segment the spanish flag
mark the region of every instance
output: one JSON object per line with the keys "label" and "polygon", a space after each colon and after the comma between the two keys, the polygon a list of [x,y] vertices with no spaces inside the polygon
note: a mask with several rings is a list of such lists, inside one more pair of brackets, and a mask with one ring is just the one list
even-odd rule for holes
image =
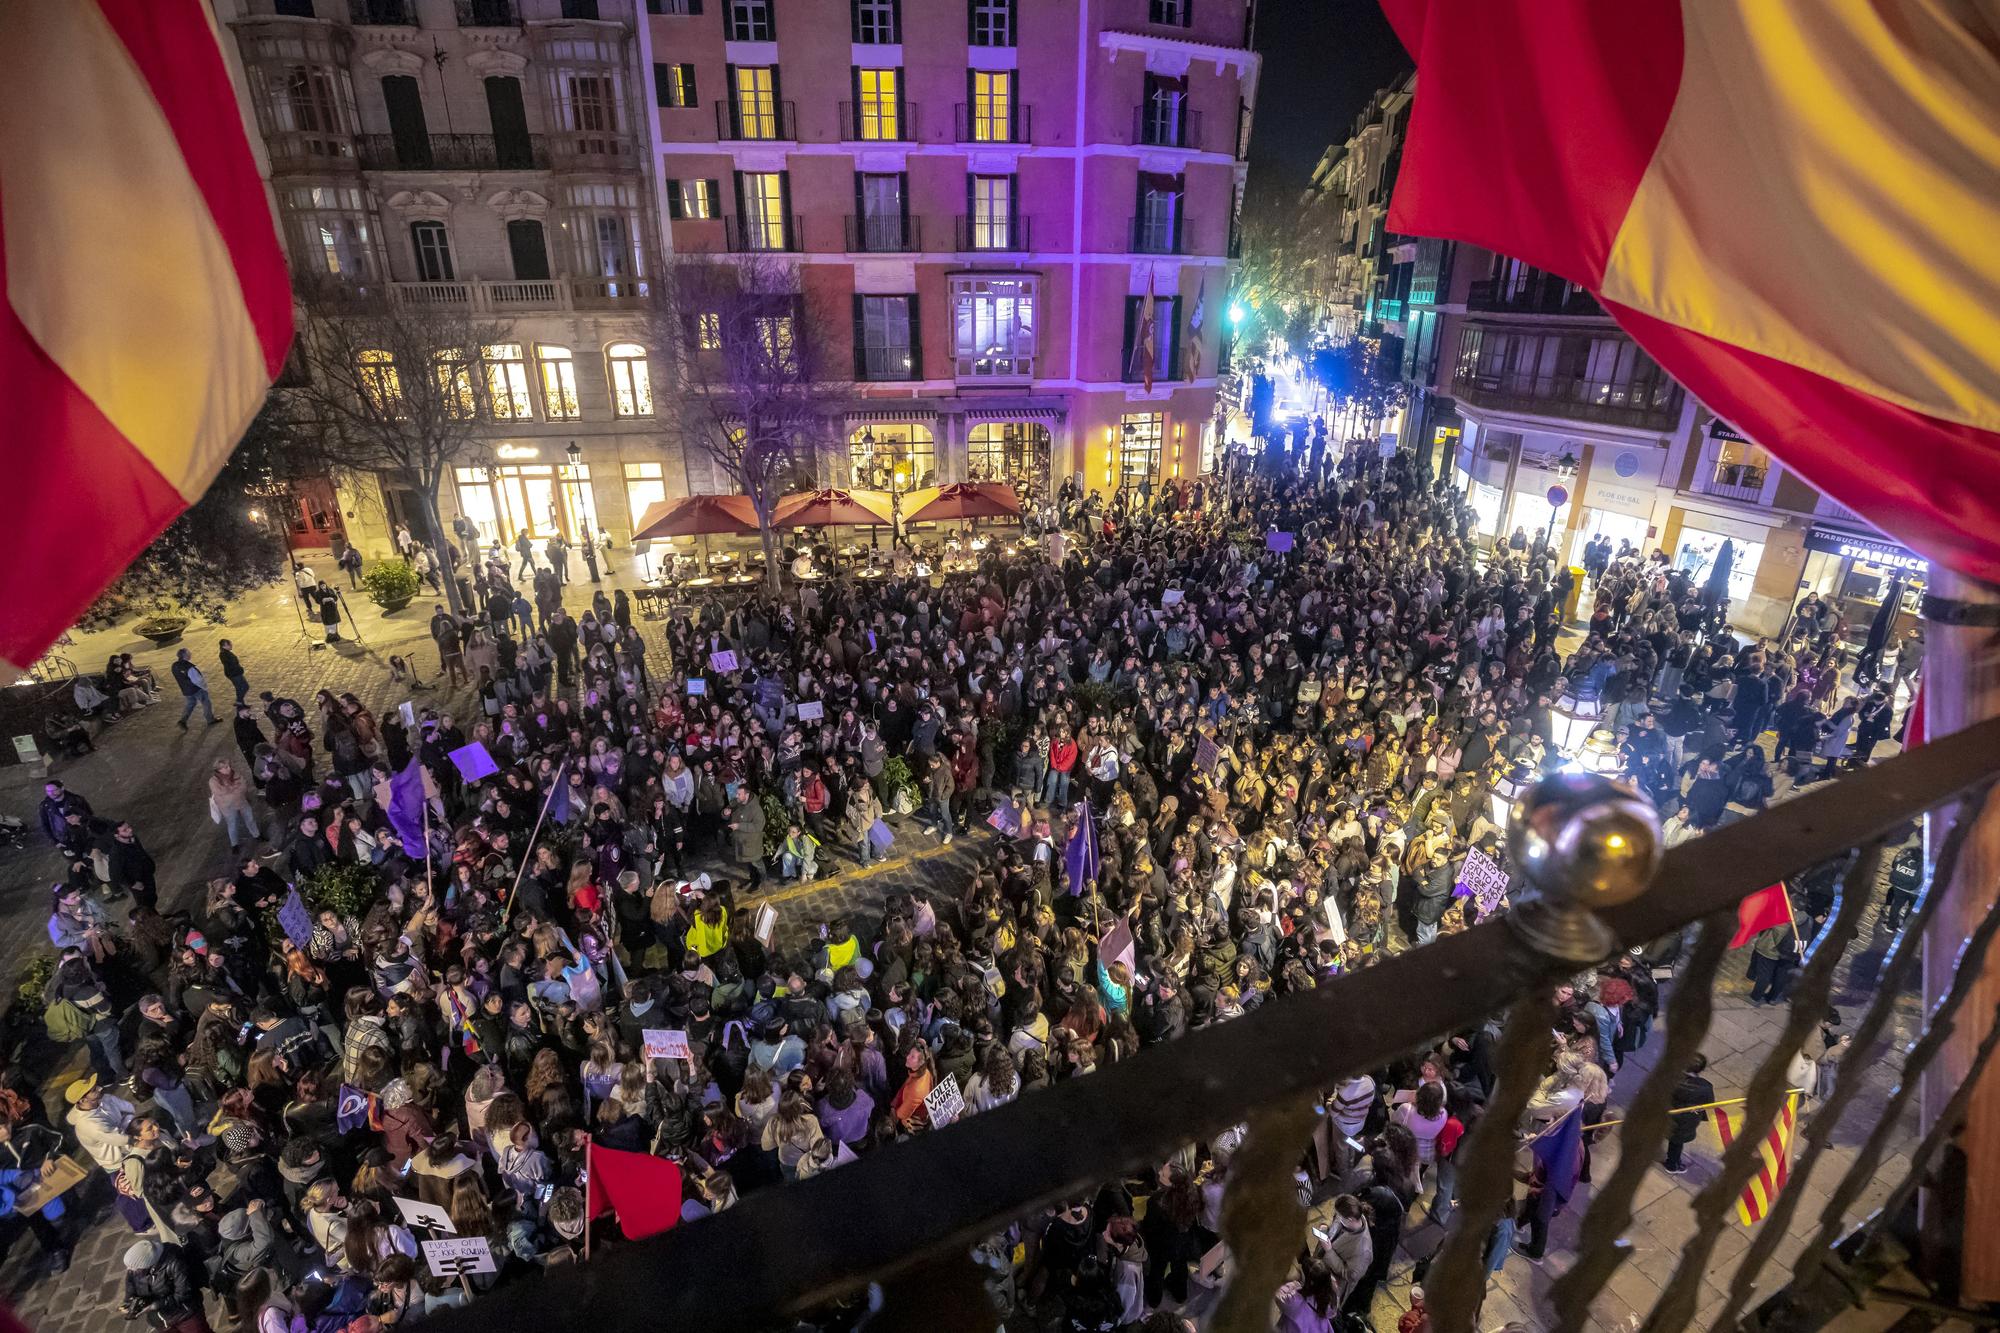
{"label": "spanish flag", "polygon": [[[1787,1181],[1792,1142],[1796,1131],[1797,1092],[1790,1092],[1769,1132],[1757,1148],[1761,1159],[1758,1170],[1737,1202],[1738,1216],[1744,1225],[1751,1225],[1762,1219]],[[1744,1131],[1743,1105],[1715,1107],[1713,1113],[1724,1152]]]}
{"label": "spanish flag", "polygon": [[292,296],[270,204],[207,0],[32,0],[0,5],[0,395],[9,416],[0,448],[0,567],[11,574],[0,612],[0,661],[31,664],[121,570],[207,487],[235,447],[284,363],[293,330]]}
{"label": "spanish flag", "polygon": [[1528,262],[1588,288],[1646,351],[1708,406],[1832,498],[1956,573],[2000,583],[2000,244],[2000,47],[1979,5],[1926,0],[1381,0],[1419,75],[1388,224],[1397,233],[1464,240]]}

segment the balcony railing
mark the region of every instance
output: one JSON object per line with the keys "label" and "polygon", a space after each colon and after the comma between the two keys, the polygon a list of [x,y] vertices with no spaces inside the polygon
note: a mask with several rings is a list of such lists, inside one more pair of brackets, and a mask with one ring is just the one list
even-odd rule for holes
{"label": "balcony railing", "polygon": [[1537,313],[1579,316],[1604,316],[1603,308],[1590,293],[1552,274],[1536,272],[1523,281],[1482,280],[1471,283],[1466,304],[1469,310],[1520,313]]}
{"label": "balcony railing", "polygon": [[1453,392],[1476,406],[1648,429],[1672,428],[1681,410],[1681,389],[1673,385],[1659,402],[1633,401],[1632,389],[1582,377],[1560,376],[1495,376],[1459,374],[1453,381]]}
{"label": "balcony railing", "polygon": [[714,104],[718,140],[727,141],[792,141],[796,139],[796,104],[788,100],[764,105],[739,105],[735,100],[725,99]]}
{"label": "balcony railing", "polygon": [[1010,114],[987,114],[972,104],[955,104],[954,128],[956,144],[990,143],[1032,143],[1032,108],[1025,105],[1013,105]]}
{"label": "balcony railing", "polygon": [[1702,494],[1754,503],[1761,501],[1767,471],[1764,466],[1753,463],[1717,461],[1705,472],[1697,472],[1695,489]]}
{"label": "balcony railing", "polygon": [[510,313],[534,311],[559,311],[639,304],[646,299],[650,286],[643,280],[619,279],[557,279],[492,281],[472,279],[455,281],[390,283],[392,299],[402,304],[479,313]]}
{"label": "balcony railing", "polygon": [[899,253],[920,252],[923,248],[921,234],[921,218],[900,216],[848,215],[846,219],[846,250],[850,253]]}
{"label": "balcony railing", "polygon": [[961,253],[993,253],[1026,252],[1032,249],[1030,219],[1018,215],[1004,220],[985,220],[962,216],[956,219],[954,250]]}
{"label": "balcony railing", "polygon": [[[718,1333],[782,1326],[869,1287],[885,1328],[993,1329],[997,1316],[971,1250],[1054,1200],[1092,1197],[1101,1184],[1170,1160],[1186,1146],[1237,1125],[1249,1128],[1226,1173],[1221,1212],[1228,1276],[1220,1309],[1249,1313],[1215,1326],[1267,1328],[1274,1294],[1308,1236],[1295,1178],[1328,1089],[1505,1013],[1486,1110],[1456,1151],[1459,1204],[1423,1283],[1434,1330],[1471,1329],[1485,1285],[1487,1239],[1514,1202],[1515,1127],[1550,1066],[1553,988],[1590,962],[1699,928],[1680,960],[1662,1018],[1664,1051],[1624,1104],[1615,1168],[1604,1158],[1576,1228],[1577,1252],[1545,1297],[1559,1331],[1588,1327],[1595,1303],[1628,1255],[1635,1199],[1671,1131],[1674,1087],[1710,1030],[1715,986],[1742,897],[1810,870],[1844,875],[1836,903],[1793,980],[1790,1019],[1748,1076],[1745,1124],[1770,1125],[1786,1100],[1789,1064],[1828,1015],[1838,969],[1879,895],[1885,845],[1922,814],[1948,807],[1958,815],[1937,854],[1932,882],[1878,967],[1872,1003],[1839,996],[1851,1040],[1828,1099],[1805,1117],[1789,1180],[1752,1236],[1726,1292],[1718,1247],[1735,1200],[1762,1167],[1761,1133],[1743,1133],[1717,1161],[1646,1326],[1685,1328],[1710,1284],[1727,1302],[1699,1327],[1731,1328],[1802,1205],[1822,1210],[1817,1232],[1792,1261],[1793,1282],[1765,1302],[1753,1327],[1818,1329],[1883,1276],[1916,1190],[1932,1174],[1993,1048],[1987,1041],[1954,1092],[1936,1059],[1984,978],[1979,965],[1958,968],[1903,1060],[1893,1093],[1843,1131],[1842,1178],[1807,1191],[1840,1121],[1886,1048],[1976,814],[2000,764],[2000,719],[1945,738],[1666,851],[1660,870],[1636,899],[1591,914],[1557,882],[1506,914],[1109,1065],[798,1182],[758,1191],[716,1215],[510,1285],[506,1299],[433,1316],[435,1333],[539,1333],[561,1326],[624,1333],[676,1327]],[[1888,1172],[1879,1169],[1929,1070],[1933,1125]],[[1965,939],[1961,958],[1981,960],[2000,931],[1996,908]],[[1887,1200],[1842,1241],[1845,1216],[1890,1176]],[[1565,934],[1591,942],[1575,952],[1555,947]],[[1947,1202],[1935,1220],[1948,1231],[1957,1216]],[[1565,836],[1586,824],[1559,819]]]}
{"label": "balcony railing", "polygon": [[802,233],[802,220],[796,216],[780,221],[755,221],[736,215],[726,219],[725,236],[728,251],[734,253],[771,253],[799,250]]}
{"label": "balcony railing", "polygon": [[458,24],[462,27],[511,27],[520,25],[521,20],[513,0],[454,0]]}
{"label": "balcony railing", "polygon": [[363,26],[416,26],[415,0],[349,0],[350,19],[353,24]]}
{"label": "balcony railing", "polygon": [[919,106],[913,103],[897,103],[890,107],[842,101],[839,105],[841,135],[844,142],[871,143],[915,142],[918,138]]}
{"label": "balcony railing", "polygon": [[273,172],[317,172],[335,169],[350,170],[356,167],[355,137],[344,133],[309,131],[277,131],[265,136]]}
{"label": "balcony railing", "polygon": [[1187,253],[1183,219],[1178,210],[1173,215],[1164,217],[1142,213],[1133,215],[1128,226],[1129,253],[1173,256]]}
{"label": "balcony railing", "polygon": [[551,165],[547,145],[541,136],[529,136],[524,140],[481,134],[430,135],[407,139],[387,134],[356,135],[355,148],[360,165],[371,170],[546,170]]}
{"label": "balcony railing", "polygon": [[1200,112],[1182,108],[1177,115],[1165,108],[1142,104],[1134,109],[1133,142],[1138,145],[1196,149],[1202,144]]}

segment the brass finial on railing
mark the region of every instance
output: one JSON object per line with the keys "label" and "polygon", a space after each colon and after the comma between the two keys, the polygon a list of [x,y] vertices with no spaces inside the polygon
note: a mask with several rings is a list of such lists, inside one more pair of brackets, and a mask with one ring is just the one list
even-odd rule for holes
{"label": "brass finial on railing", "polygon": [[1509,854],[1534,891],[1534,896],[1516,903],[1506,920],[1538,953],[1563,962],[1586,964],[1606,958],[1617,948],[1616,936],[1596,913],[1632,901],[1645,891],[1659,869],[1662,851],[1657,812],[1649,801],[1606,777],[1585,773],[1554,773],[1538,781],[1521,800],[1509,822]]}

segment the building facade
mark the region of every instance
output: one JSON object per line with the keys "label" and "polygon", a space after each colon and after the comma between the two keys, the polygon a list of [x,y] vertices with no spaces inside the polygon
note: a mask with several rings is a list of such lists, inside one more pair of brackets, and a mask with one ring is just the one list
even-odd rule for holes
{"label": "building facade", "polygon": [[[1249,0],[647,0],[646,31],[661,208],[676,254],[773,256],[795,266],[811,309],[831,312],[832,362],[852,369],[854,393],[842,427],[847,453],[828,462],[828,481],[887,488],[1000,479],[1044,495],[1070,477],[1097,491],[1197,475],[1216,426],[1216,382],[1257,74]],[[729,489],[693,465],[686,481],[695,490]]]}
{"label": "building facade", "polygon": [[[388,291],[396,301],[463,311],[506,330],[476,377],[480,442],[439,496],[444,522],[467,516],[487,540],[629,532],[633,514],[683,486],[677,451],[666,447],[642,311],[664,256],[651,175],[650,74],[642,57],[639,0],[213,0],[236,51],[242,90],[267,172],[283,243],[301,291],[332,281]],[[408,479],[385,475],[296,484],[285,519],[294,546],[324,546],[337,537],[381,553],[396,522],[425,526]]]}

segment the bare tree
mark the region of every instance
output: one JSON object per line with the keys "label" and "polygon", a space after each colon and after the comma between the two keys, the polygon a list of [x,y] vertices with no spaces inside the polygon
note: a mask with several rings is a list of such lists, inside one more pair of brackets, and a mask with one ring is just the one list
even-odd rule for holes
{"label": "bare tree", "polygon": [[511,385],[488,386],[482,354],[485,347],[510,340],[511,325],[474,319],[470,311],[449,306],[409,304],[381,292],[366,293],[350,288],[327,288],[307,295],[299,346],[307,383],[293,390],[302,413],[315,421],[319,430],[302,448],[332,470],[401,474],[413,481],[423,502],[427,533],[453,612],[464,612],[453,571],[452,554],[437,508],[441,489],[452,468],[472,455],[479,438],[481,416],[493,410],[488,391],[511,392]]}
{"label": "bare tree", "polygon": [[798,268],[770,255],[724,259],[690,257],[678,260],[656,286],[651,314],[655,347],[671,360],[680,392],[684,449],[704,455],[749,498],[758,517],[767,584],[775,592],[779,584],[778,544],[773,523],[777,501],[790,488],[814,485],[817,453],[837,446],[839,413],[849,400],[849,384],[826,374],[831,320],[802,292]]}

